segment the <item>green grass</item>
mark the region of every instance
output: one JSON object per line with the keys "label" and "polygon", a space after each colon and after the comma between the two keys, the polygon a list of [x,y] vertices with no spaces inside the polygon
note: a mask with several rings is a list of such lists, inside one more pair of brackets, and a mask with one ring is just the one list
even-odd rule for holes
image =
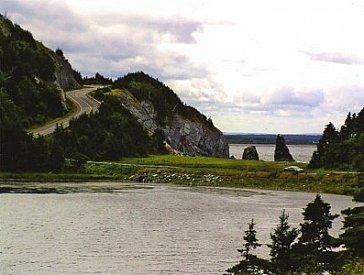
{"label": "green grass", "polygon": [[301,163],[238,160],[206,157],[197,157],[162,155],[136,158],[126,158],[118,162],[97,162],[91,161],[87,163],[82,171],[75,173],[56,174],[52,173],[28,174],[0,173],[0,178],[3,182],[18,181],[56,182],[85,181],[107,181],[130,182],[171,183],[185,185],[199,185],[210,186],[265,189],[316,192],[352,195],[358,192],[358,174],[352,173],[342,173],[326,170],[307,170],[303,173],[296,174],[284,171],[285,166],[296,165],[306,170],[306,165]]}
{"label": "green grass", "polygon": [[[249,172],[250,171],[254,172],[259,171],[271,172],[276,171],[282,171],[286,167],[293,164],[288,162],[255,161],[253,160],[224,159],[220,158],[204,157],[175,156],[172,155],[156,155],[143,158],[131,158],[123,159],[120,163],[136,164],[143,165],[152,165],[171,166],[189,168],[197,168],[220,169],[229,169]],[[300,163],[295,163],[294,165],[298,166],[302,168],[306,168],[306,164]]]}

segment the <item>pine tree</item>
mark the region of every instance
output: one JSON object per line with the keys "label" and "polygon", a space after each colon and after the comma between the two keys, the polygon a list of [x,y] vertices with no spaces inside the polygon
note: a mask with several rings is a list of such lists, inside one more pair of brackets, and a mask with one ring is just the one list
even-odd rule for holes
{"label": "pine tree", "polygon": [[264,274],[267,269],[268,271],[269,261],[259,258],[251,252],[261,245],[258,241],[256,234],[257,233],[253,226],[255,226],[254,219],[252,219],[248,226],[248,230],[244,231],[245,234],[243,238],[244,240],[243,248],[238,250],[244,258],[240,262],[240,263],[227,270],[228,274],[240,275],[241,274]]}
{"label": "pine tree", "polygon": [[345,231],[340,236],[339,240],[344,245],[348,252],[350,252],[352,257],[364,257],[364,206],[356,207],[352,209],[347,209],[341,212],[344,214],[344,224],[343,228]]}
{"label": "pine tree", "polygon": [[255,256],[252,253],[251,255],[252,250],[255,250],[256,248],[261,246],[262,245],[258,243],[258,239],[256,237],[256,233],[257,233],[253,226],[257,225],[254,223],[254,219],[252,219],[248,226],[248,230],[245,231],[245,234],[243,238],[245,242],[243,246],[243,248],[238,250],[245,259],[246,260],[248,260]]}
{"label": "pine tree", "polygon": [[303,270],[306,272],[320,272],[329,268],[330,268],[335,260],[334,254],[331,250],[334,246],[334,238],[329,234],[329,230],[332,226],[333,220],[339,215],[332,215],[330,212],[331,206],[323,201],[320,195],[317,195],[315,199],[306,206],[303,213],[304,219],[304,223],[300,224],[301,226],[300,230],[301,234],[299,238],[298,243],[293,246],[295,257],[298,264],[298,269]]}
{"label": "pine tree", "polygon": [[271,248],[270,255],[274,270],[280,274],[285,272],[290,271],[293,265],[292,252],[292,244],[296,239],[298,235],[298,230],[295,228],[291,228],[288,223],[288,213],[287,215],[284,210],[279,218],[279,223],[275,229],[273,233],[271,233],[272,244],[267,246]]}
{"label": "pine tree", "polygon": [[[348,209],[341,211],[344,216],[343,228],[344,232],[340,235],[339,240],[341,244],[344,244],[345,248],[350,252],[352,257],[364,257],[364,206],[360,206],[352,209]],[[364,202],[364,174],[360,174],[358,178],[358,183],[360,191],[355,197],[354,195],[354,200]]]}

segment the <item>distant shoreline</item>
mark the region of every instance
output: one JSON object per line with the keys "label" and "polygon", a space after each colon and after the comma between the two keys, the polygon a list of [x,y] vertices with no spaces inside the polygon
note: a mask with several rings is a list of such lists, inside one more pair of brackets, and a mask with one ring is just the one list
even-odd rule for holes
{"label": "distant shoreline", "polygon": [[[226,141],[230,144],[275,144],[276,140],[276,134],[224,134]],[[302,135],[288,134],[284,135],[287,145],[314,145],[318,143],[322,135]]]}

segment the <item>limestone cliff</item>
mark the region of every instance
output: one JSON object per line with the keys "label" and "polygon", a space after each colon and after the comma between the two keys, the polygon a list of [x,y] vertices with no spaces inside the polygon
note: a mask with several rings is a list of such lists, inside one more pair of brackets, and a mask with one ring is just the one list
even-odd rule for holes
{"label": "limestone cliff", "polygon": [[[169,152],[184,154],[192,156],[210,156],[226,158],[229,156],[229,148],[221,131],[214,126],[211,121],[192,107],[184,105],[175,94],[164,86],[166,94],[162,96],[155,90],[151,86],[148,92],[148,85],[143,85],[143,92],[148,96],[141,96],[137,91],[131,92],[125,88],[114,89],[111,94],[118,96],[123,105],[139,122],[151,137],[158,129],[164,133],[166,146]],[[161,108],[160,104],[168,97],[170,102],[164,102]],[[147,79],[142,81],[150,81],[150,76],[142,75]],[[159,99],[157,102],[156,98],[157,93]],[[159,115],[162,111],[164,116]],[[134,88],[137,84],[133,82]],[[129,85],[124,83],[125,87]]]}

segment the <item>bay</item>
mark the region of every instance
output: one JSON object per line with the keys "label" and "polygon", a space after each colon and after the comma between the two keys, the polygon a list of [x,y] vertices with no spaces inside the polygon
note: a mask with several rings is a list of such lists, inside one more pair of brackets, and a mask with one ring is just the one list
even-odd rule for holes
{"label": "bay", "polygon": [[[283,208],[289,213],[291,224],[298,225],[302,220],[301,210],[306,204],[314,199],[315,194],[309,193],[246,190],[229,188],[189,187],[156,184],[152,185],[136,184],[131,188],[130,184],[114,183],[120,185],[118,192],[110,193],[31,194],[0,194],[0,274],[7,274],[197,274],[220,274],[239,261],[240,256],[236,249],[241,249],[243,233],[251,219],[255,218],[259,241],[266,245],[269,241],[269,234],[278,222],[278,218]],[[340,213],[341,210],[354,205],[350,197],[346,196],[323,194],[323,199],[331,204],[333,213]],[[338,218],[332,230],[333,235],[338,236],[342,224]],[[263,245],[258,251],[259,255],[267,257],[270,249]]]}

